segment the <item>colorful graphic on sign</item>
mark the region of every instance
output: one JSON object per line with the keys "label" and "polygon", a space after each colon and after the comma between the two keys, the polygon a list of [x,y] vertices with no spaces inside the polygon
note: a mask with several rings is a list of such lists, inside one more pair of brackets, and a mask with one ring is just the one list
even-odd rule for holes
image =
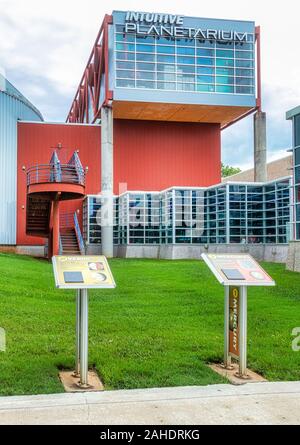
{"label": "colorful graphic on sign", "polygon": [[86,289],[89,288],[113,288],[116,286],[108,264],[106,258],[103,256],[97,256],[91,255],[89,256],[55,256],[52,258],[56,287],[61,288]]}
{"label": "colorful graphic on sign", "polygon": [[228,313],[229,319],[229,353],[233,358],[238,359],[239,357],[239,303],[240,291],[239,287],[230,286],[229,289],[229,315]]}
{"label": "colorful graphic on sign", "polygon": [[226,285],[259,286],[274,286],[275,282],[253,258],[248,254],[202,254],[201,256],[214,274],[220,283]]}

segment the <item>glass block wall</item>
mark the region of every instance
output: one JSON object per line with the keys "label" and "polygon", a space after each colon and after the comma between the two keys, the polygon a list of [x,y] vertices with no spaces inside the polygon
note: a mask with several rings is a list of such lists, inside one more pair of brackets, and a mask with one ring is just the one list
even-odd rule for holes
{"label": "glass block wall", "polygon": [[[229,183],[207,188],[171,188],[161,192],[127,192],[115,198],[114,215],[114,244],[213,244],[236,243],[250,244],[287,243],[290,238],[291,204],[290,194],[291,188],[291,178],[284,178],[279,180],[263,184],[247,183]],[[99,197],[89,196],[85,199],[84,212],[84,233],[86,242],[92,244],[101,242],[100,215],[97,219],[101,204]]]}

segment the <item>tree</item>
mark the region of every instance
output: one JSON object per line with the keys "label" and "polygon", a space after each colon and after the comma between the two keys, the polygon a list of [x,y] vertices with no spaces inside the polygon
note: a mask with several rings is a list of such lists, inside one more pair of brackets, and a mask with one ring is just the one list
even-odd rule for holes
{"label": "tree", "polygon": [[221,176],[224,177],[230,176],[238,173],[241,172],[241,169],[237,167],[233,167],[228,165],[226,165],[222,163],[221,166]]}

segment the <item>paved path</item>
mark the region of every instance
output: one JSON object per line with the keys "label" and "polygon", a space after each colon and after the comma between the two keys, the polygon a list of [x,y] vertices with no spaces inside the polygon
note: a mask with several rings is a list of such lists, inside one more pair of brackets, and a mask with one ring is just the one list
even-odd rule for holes
{"label": "paved path", "polygon": [[214,385],[203,387],[187,387],[113,391],[92,393],[62,394],[31,396],[0,397],[0,424],[124,424],[241,424],[300,424],[300,382],[268,383],[248,383],[242,386],[222,385]]}

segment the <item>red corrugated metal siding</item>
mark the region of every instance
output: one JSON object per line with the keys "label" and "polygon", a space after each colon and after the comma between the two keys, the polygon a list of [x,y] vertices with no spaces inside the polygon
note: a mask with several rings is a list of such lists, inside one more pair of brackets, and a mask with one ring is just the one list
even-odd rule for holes
{"label": "red corrugated metal siding", "polygon": [[127,190],[148,190],[157,191],[173,186],[207,186],[221,182],[220,135],[220,126],[216,124],[190,123],[126,120],[114,119],[114,167],[115,193],[119,193],[119,183],[127,183]]}
{"label": "red corrugated metal siding", "polygon": [[[114,124],[114,191],[116,195],[124,191],[124,182],[128,190],[148,190],[157,191],[173,186],[207,186],[221,182],[220,169],[220,127],[216,124],[123,120],[115,119]],[[40,238],[25,236],[26,210],[21,208],[26,205],[26,175],[22,168],[41,163],[48,163],[54,148],[59,142],[64,148],[58,152],[62,163],[67,162],[75,149],[79,149],[79,156],[84,167],[89,167],[86,179],[86,194],[96,194],[100,192],[101,186],[100,166],[101,144],[100,128],[96,126],[53,124],[24,123],[20,122],[18,126],[17,215],[17,244],[21,245],[34,244],[43,244],[44,240]],[[74,211],[78,209],[82,210],[81,201],[69,201],[61,204],[61,211]]]}
{"label": "red corrugated metal siding", "polygon": [[[51,157],[53,151],[57,144],[61,142],[63,148],[58,151],[61,162],[64,163],[68,161],[75,150],[79,150],[79,156],[82,163],[83,167],[90,167],[86,176],[86,194],[94,194],[100,192],[100,126],[93,126],[58,124],[32,123],[18,122],[18,149],[17,172],[17,245],[29,245],[44,244],[45,240],[41,238],[27,236],[25,232],[26,218],[26,174],[22,169],[23,166],[27,167],[37,164],[48,163]],[[82,210],[82,204],[81,200],[74,200],[76,201],[62,202],[60,206],[61,211],[74,211],[78,209]]]}

